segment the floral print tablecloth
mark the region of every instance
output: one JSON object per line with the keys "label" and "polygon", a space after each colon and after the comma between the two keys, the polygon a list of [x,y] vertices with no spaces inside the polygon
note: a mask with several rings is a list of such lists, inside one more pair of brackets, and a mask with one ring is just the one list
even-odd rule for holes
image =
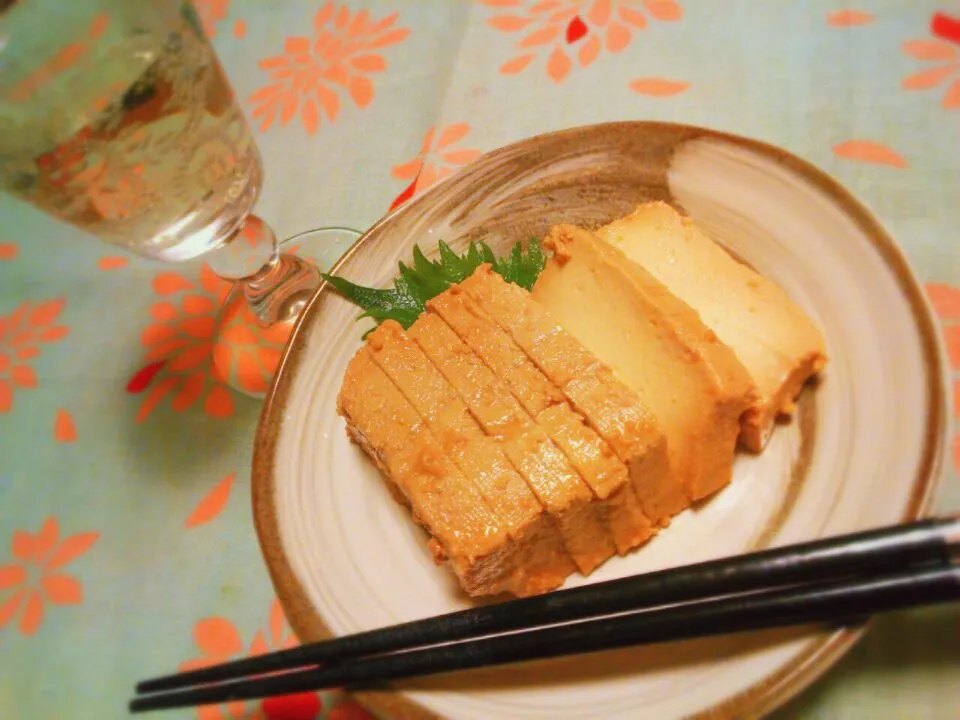
{"label": "floral print tablecloth", "polygon": [[[870,205],[898,239],[925,285],[941,321],[950,365],[954,413],[960,413],[960,3],[941,0],[483,0],[476,2],[393,0],[196,0],[197,8],[249,118],[266,164],[266,187],[258,210],[282,236],[328,223],[363,228],[490,149],[532,134],[585,123],[623,119],[660,119],[714,127],[782,145],[834,175]],[[227,288],[202,262],[167,267],[120,253],[0,196],[0,719],[121,718],[136,679],[294,644],[268,579],[251,523],[249,463],[259,403],[228,388],[211,369],[213,318]],[[826,677],[779,713],[782,718],[960,718],[960,621],[954,608],[893,615],[877,622],[862,643]],[[312,694],[173,713],[178,718],[350,719],[367,717],[360,707],[339,693]],[[953,438],[936,508],[960,510],[960,439]],[[240,363],[269,362],[246,349],[240,327],[232,344]],[[316,260],[328,266],[343,249],[330,246]],[[103,202],[123,203],[122,190],[105,188]],[[101,17],[82,42],[95,42]]]}

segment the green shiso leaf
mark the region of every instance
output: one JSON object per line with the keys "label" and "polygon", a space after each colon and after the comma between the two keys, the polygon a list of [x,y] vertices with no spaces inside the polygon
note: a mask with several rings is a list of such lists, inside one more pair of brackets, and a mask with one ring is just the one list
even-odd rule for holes
{"label": "green shiso leaf", "polygon": [[362,309],[360,318],[369,317],[379,324],[388,319],[394,320],[406,329],[410,327],[424,310],[427,301],[467,278],[482,264],[487,263],[507,281],[531,291],[545,264],[546,258],[537,238],[530,238],[525,249],[518,241],[507,255],[498,259],[486,242],[473,242],[460,256],[441,240],[438,246],[439,260],[429,260],[415,244],[411,264],[399,263],[399,271],[393,282],[393,287],[385,289],[364,287],[343,278],[328,274],[322,275],[339,294]]}

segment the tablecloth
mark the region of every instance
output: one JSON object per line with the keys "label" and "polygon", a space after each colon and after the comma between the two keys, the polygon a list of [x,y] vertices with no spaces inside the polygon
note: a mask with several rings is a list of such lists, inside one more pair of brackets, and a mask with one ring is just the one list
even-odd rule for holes
{"label": "tablecloth", "polygon": [[[773,142],[816,164],[841,181],[872,208],[902,245],[941,319],[951,368],[952,409],[960,414],[960,3],[928,0],[512,0],[450,1],[196,0],[196,6],[253,128],[266,165],[266,182],[257,210],[283,236],[325,224],[362,228],[490,149],[544,131],[609,120],[659,119],[705,126]],[[229,389],[212,371],[210,353],[214,313],[227,287],[200,262],[166,266],[122,253],[5,196],[0,197],[0,719],[119,718],[136,679],[295,643],[279,607],[257,546],[250,510],[250,454],[260,403]],[[876,622],[864,640],[828,675],[777,714],[783,718],[960,718],[960,619],[953,608],[895,614]],[[170,713],[169,718],[363,718],[366,713],[344,694],[322,693]],[[960,510],[960,438],[952,439],[935,509]],[[320,84],[306,89],[294,79],[313,66]],[[343,248],[330,246],[317,259],[328,266]]]}

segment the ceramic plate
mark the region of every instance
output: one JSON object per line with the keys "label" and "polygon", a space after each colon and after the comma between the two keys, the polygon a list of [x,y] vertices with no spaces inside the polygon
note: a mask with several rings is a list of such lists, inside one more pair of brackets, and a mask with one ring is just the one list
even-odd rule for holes
{"label": "ceramic plate", "polygon": [[[825,334],[830,362],[817,387],[804,392],[794,421],[780,425],[761,456],[738,455],[732,484],[700,508],[677,517],[671,527],[633,555],[610,560],[589,578],[570,578],[569,586],[908,520],[923,514],[935,483],[946,428],[941,356],[929,308],[900,251],[870,213],[832,180],[808,164],[772,146],[696,128],[654,123],[619,123],[580,128],[532,138],[491,153],[371,228],[340,261],[335,272],[365,285],[386,286],[415,243],[427,250],[443,239],[457,247],[481,237],[500,251],[561,221],[595,227],[625,214],[641,201],[664,199],[688,214],[732,252],[781,285],[810,314]],[[356,323],[357,309],[323,288],[311,302],[290,343],[261,420],[256,441],[253,484],[255,518],[262,548],[280,599],[300,640],[307,642],[469,607],[446,568],[433,566],[422,534],[392,498],[373,465],[347,439],[334,405],[345,366],[359,345],[364,325]],[[410,681],[358,697],[378,714],[391,717],[524,718],[755,716],[767,712],[812,681],[852,645],[862,628],[805,628],[678,643]]]}

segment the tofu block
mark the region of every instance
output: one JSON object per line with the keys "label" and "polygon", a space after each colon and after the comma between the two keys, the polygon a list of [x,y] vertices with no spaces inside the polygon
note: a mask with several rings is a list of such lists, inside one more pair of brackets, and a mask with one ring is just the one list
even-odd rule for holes
{"label": "tofu block", "polygon": [[519,595],[537,594],[557,587],[577,568],[563,547],[556,522],[544,511],[536,497],[510,462],[494,439],[486,435],[455,390],[398,323],[387,320],[369,335],[367,345],[372,360],[394,383],[437,439],[446,454],[478,491],[516,545],[518,559],[522,558],[525,583]]}
{"label": "tofu block", "polygon": [[564,327],[629,385],[658,420],[666,436],[671,463],[680,477],[687,497],[695,501],[714,493],[730,481],[741,413],[748,407],[753,387],[746,372],[733,353],[701,322],[696,312],[669,292],[664,285],[614,247],[588,231],[561,224],[552,229],[544,244],[554,251],[531,294]]}
{"label": "tofu block", "polygon": [[516,401],[504,385],[437,315],[425,312],[409,329],[409,334],[455,389],[486,433],[494,438],[542,505],[558,524],[565,548],[582,574],[588,574],[616,552],[607,523],[608,509],[605,503],[595,499],[590,489],[556,446]]}
{"label": "tofu block", "polygon": [[595,496],[607,502],[611,509],[609,520],[612,537],[619,553],[624,554],[651,537],[656,530],[644,513],[635,492],[626,467],[607,442],[586,424],[582,416],[573,409],[564,395],[527,356],[519,346],[465,293],[456,286],[427,303],[428,311],[438,314],[477,355],[491,371],[507,385],[514,396],[564,453],[594,492]]}
{"label": "tofu block", "polygon": [[490,510],[479,493],[443,451],[440,443],[384,372],[373,361],[364,347],[349,363],[337,401],[338,412],[345,419],[348,434],[377,464],[395,497],[410,508],[413,518],[432,536],[429,545],[437,562],[447,560],[464,590],[472,596],[495,595],[505,592],[524,592],[526,580],[513,543],[500,522]]}
{"label": "tofu block", "polygon": [[550,381],[562,391],[565,397],[593,430],[608,443],[627,468],[636,494],[647,517],[661,525],[690,504],[678,476],[670,466],[664,434],[654,417],[645,407],[636,393],[614,375],[613,371],[586,348],[522,288],[506,282],[487,265],[483,265],[459,285],[516,343]]}
{"label": "tofu block", "polygon": [[596,234],[641,265],[673,294],[694,309],[703,321],[736,355],[747,371],[757,391],[748,410],[741,418],[740,443],[759,452],[767,442],[778,414],[790,415],[794,408],[794,400],[807,380],[825,366],[827,359],[823,336],[808,316],[773,282],[736,260],[695,225],[693,221],[680,215],[670,205],[660,202],[641,205],[635,212],[600,229]]}

